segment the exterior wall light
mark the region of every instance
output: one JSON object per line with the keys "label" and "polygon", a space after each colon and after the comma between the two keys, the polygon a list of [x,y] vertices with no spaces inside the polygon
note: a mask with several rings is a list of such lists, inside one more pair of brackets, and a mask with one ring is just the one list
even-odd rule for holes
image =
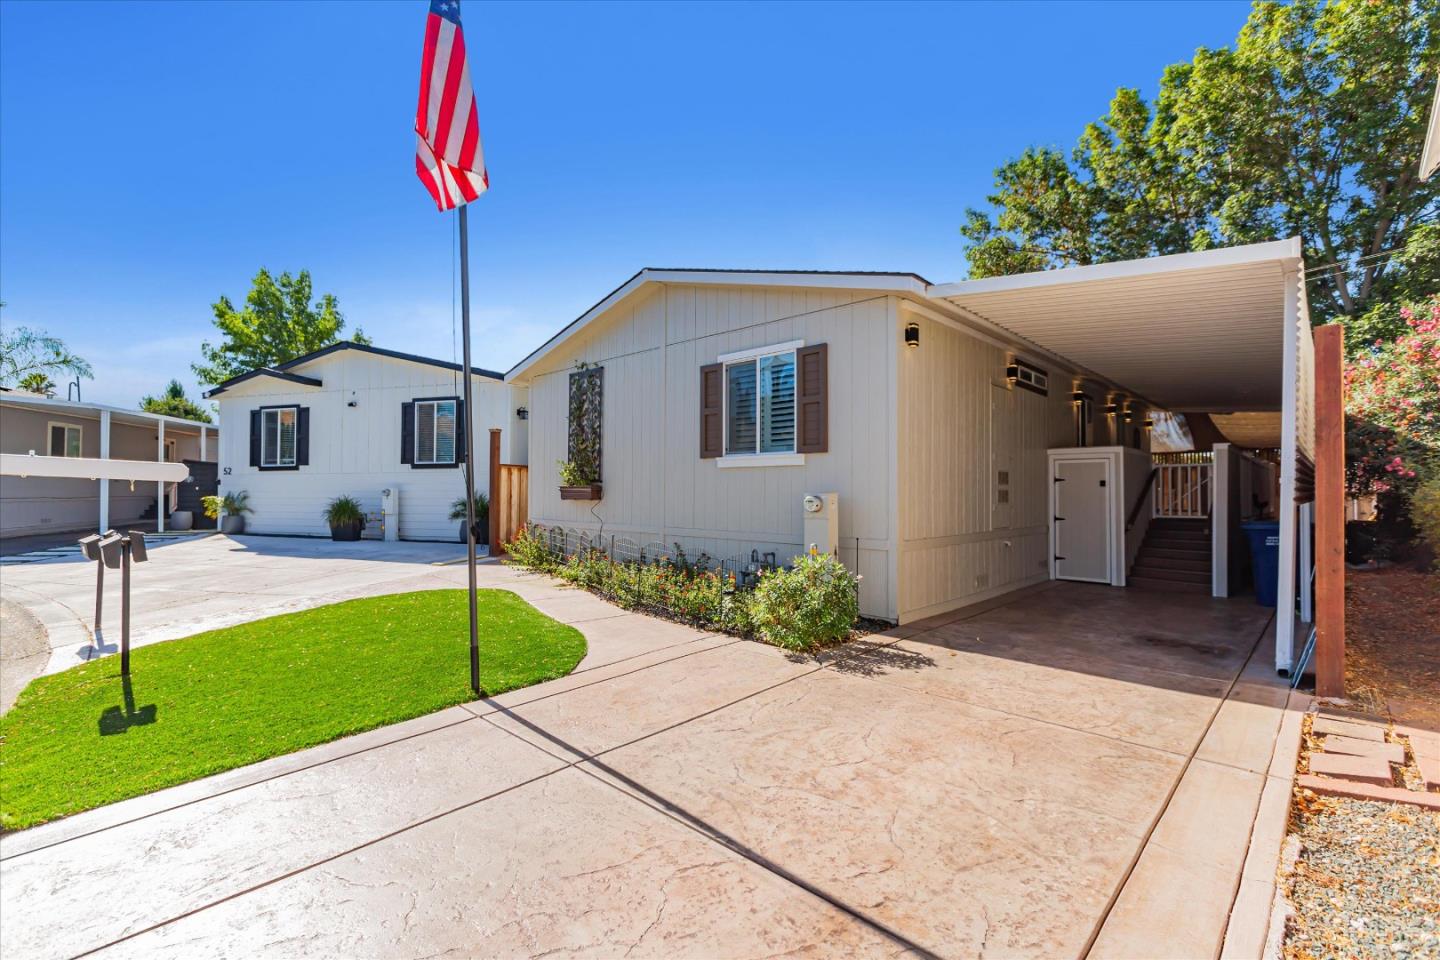
{"label": "exterior wall light", "polygon": [[528,420],[529,413],[528,408],[522,406],[516,410],[516,415],[518,419],[523,421]]}
{"label": "exterior wall light", "polygon": [[1071,393],[1071,401],[1077,405],[1081,404],[1086,398],[1086,394],[1082,391],[1076,391]]}
{"label": "exterior wall light", "polygon": [[904,336],[904,341],[908,348],[918,348],[920,339],[920,325],[916,322],[911,322],[905,327]]}
{"label": "exterior wall light", "polygon": [[1120,411],[1119,403],[1111,402],[1104,407],[1104,414],[1112,416],[1117,415]]}
{"label": "exterior wall light", "polygon": [[1154,425],[1154,420],[1147,417],[1144,421],[1144,427],[1148,430],[1153,429]]}

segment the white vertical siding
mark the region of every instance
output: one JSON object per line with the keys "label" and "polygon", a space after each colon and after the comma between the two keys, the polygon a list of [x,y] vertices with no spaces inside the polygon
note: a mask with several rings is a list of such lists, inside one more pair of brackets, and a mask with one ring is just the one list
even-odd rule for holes
{"label": "white vertical siding", "polygon": [[[434,540],[458,539],[458,523],[447,519],[451,502],[463,497],[464,479],[460,469],[416,469],[400,462],[401,404],[420,397],[459,396],[464,392],[460,374],[435,366],[347,350],[331,354],[295,372],[323,380],[320,388],[310,388],[270,378],[253,379],[220,395],[221,442],[220,446],[221,492],[247,490],[254,513],[247,518],[248,532],[274,534],[329,535],[321,514],[328,500],[343,494],[354,495],[368,512],[379,511],[382,490],[394,487],[400,490],[401,539]],[[309,464],[293,471],[263,471],[249,465],[249,416],[252,409],[286,403],[310,408]],[[473,381],[474,407],[469,416],[475,440],[476,490],[487,491],[489,471],[489,427],[502,427],[502,461],[511,462],[512,423],[516,414],[515,388],[476,376]]]}
{"label": "white vertical siding", "polygon": [[[893,435],[889,398],[893,388],[893,307],[885,293],[794,288],[656,285],[619,304],[551,356],[530,377],[530,508],[532,522],[597,530],[642,542],[680,543],[688,553],[728,558],[773,550],[782,562],[802,550],[802,499],[806,493],[839,492],[841,558],[862,573],[862,613],[894,619],[892,495],[888,453]],[[723,469],[699,456],[699,370],[723,353],[795,340],[828,344],[830,442],[828,453],[808,455],[804,466]],[[597,503],[560,500],[556,464],[566,458],[568,438],[568,377],[578,360],[605,367],[602,438],[604,499]]]}
{"label": "white vertical siding", "polygon": [[[1049,397],[1009,387],[1003,375],[1009,354],[997,346],[928,317],[904,311],[902,321],[920,323],[920,346],[904,350],[899,357],[899,615],[902,622],[928,616],[1048,578],[1047,448],[1073,443],[1074,425],[1068,372],[1051,367]],[[1009,472],[1009,504],[999,504],[999,470]]]}

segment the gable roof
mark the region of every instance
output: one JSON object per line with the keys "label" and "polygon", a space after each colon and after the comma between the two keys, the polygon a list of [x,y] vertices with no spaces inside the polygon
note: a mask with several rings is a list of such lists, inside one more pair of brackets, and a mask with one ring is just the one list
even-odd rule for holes
{"label": "gable roof", "polygon": [[924,277],[912,272],[677,268],[646,267],[641,269],[520,361],[505,374],[506,380],[513,380],[616,304],[650,283],[747,286],[792,286],[837,289],[874,290],[924,295],[930,284]]}
{"label": "gable roof", "polygon": [[[348,341],[339,342],[273,367],[262,367],[226,380],[204,394],[206,398],[215,396],[238,384],[256,377],[267,376],[309,386],[322,386],[322,380],[289,372],[295,368],[343,350],[350,350],[455,371],[463,371],[463,365],[455,363]],[[471,374],[499,381],[504,379],[504,375],[499,372],[472,366]]]}

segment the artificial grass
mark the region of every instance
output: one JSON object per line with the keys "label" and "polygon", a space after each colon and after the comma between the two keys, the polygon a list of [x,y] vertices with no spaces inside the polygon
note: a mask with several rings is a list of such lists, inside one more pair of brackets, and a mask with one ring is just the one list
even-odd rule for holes
{"label": "artificial grass", "polygon": [[[115,654],[32,682],[0,722],[0,827],[18,829],[470,701],[467,604],[464,590],[436,590],[365,598],[273,617],[133,650],[128,692],[119,674],[120,659]],[[508,590],[480,590],[478,608],[482,690],[489,696],[569,674],[587,648],[581,632],[546,617]]]}

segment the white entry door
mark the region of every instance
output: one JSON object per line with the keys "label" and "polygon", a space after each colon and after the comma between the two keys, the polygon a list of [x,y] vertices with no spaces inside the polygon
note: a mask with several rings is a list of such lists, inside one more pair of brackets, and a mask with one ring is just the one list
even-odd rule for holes
{"label": "white entry door", "polygon": [[1087,460],[1054,460],[1054,506],[1053,533],[1055,578],[1109,583],[1112,531],[1110,462],[1102,459]]}

